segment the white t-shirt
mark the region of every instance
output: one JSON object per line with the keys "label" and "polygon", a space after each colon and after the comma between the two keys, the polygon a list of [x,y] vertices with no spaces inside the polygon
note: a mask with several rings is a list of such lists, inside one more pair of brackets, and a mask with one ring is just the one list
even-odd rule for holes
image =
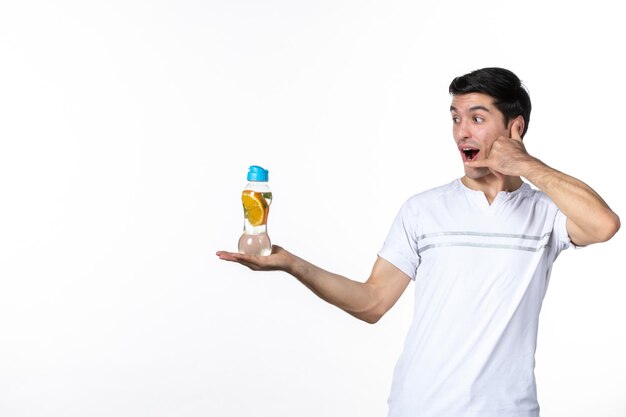
{"label": "white t-shirt", "polygon": [[379,254],[415,280],[415,297],[414,318],[395,369],[389,403],[389,417],[535,417],[539,415],[534,374],[536,341],[539,315],[553,263],[560,252],[570,246],[565,217],[547,195],[524,184],[516,191],[499,193],[490,206],[484,193],[466,188],[459,178],[451,183],[413,196],[402,207]]}

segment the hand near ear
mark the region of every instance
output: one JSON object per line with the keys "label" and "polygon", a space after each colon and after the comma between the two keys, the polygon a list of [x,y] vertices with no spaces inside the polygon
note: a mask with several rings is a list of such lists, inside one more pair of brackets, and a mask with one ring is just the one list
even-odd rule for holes
{"label": "hand near ear", "polygon": [[528,154],[523,144],[521,134],[523,127],[523,122],[516,120],[512,124],[510,130],[511,137],[502,136],[495,140],[490,149],[486,149],[486,154],[484,158],[466,162],[466,166],[475,168],[486,167],[490,169],[494,175],[501,179],[505,176],[523,176],[528,169],[530,164],[537,162],[537,159]]}

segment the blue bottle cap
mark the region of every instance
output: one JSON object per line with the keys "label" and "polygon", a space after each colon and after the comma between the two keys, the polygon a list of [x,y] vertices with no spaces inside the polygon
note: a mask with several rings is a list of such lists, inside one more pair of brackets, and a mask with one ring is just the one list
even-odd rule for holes
{"label": "blue bottle cap", "polygon": [[267,182],[268,180],[268,173],[269,171],[259,166],[254,165],[249,167],[247,178],[248,181],[263,182]]}

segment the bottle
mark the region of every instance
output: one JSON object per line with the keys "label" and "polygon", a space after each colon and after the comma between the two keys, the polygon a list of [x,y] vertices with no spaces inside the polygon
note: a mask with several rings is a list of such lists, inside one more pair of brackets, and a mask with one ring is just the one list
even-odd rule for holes
{"label": "bottle", "polygon": [[272,195],[268,183],[268,171],[259,166],[254,165],[249,168],[247,177],[248,183],[242,193],[242,201],[244,212],[244,229],[238,243],[238,249],[239,253],[264,256],[269,255],[272,249],[271,242],[267,232],[267,222],[269,209],[272,199]]}

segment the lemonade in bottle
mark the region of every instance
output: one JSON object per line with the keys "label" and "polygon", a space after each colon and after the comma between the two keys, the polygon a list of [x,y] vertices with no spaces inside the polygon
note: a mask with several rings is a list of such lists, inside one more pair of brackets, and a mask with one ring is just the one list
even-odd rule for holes
{"label": "lemonade in bottle", "polygon": [[268,171],[259,166],[254,165],[249,168],[247,177],[248,183],[243,191],[241,197],[244,211],[244,229],[238,244],[238,252],[246,254],[265,256],[270,254],[272,249],[271,242],[267,232],[267,220],[272,197],[268,182]]}

